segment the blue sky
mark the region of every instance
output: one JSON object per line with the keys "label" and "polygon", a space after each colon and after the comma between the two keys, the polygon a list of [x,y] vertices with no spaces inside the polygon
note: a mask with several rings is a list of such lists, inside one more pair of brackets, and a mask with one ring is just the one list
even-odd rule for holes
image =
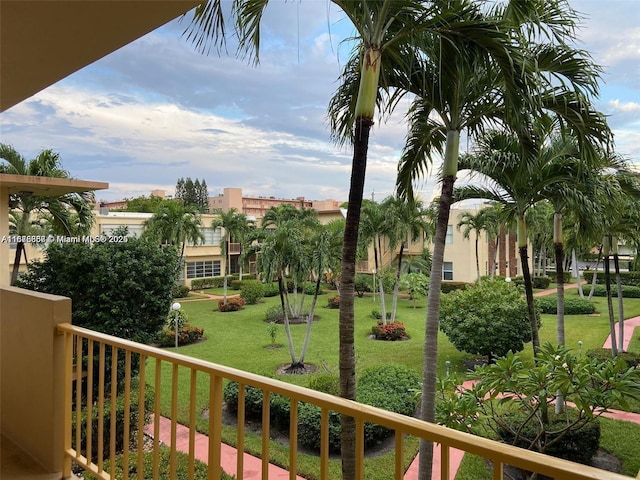
{"label": "blue sky", "polygon": [[[205,178],[211,195],[219,194],[224,187],[242,187],[247,194],[294,198],[346,200],[348,191],[351,157],[350,148],[339,148],[330,142],[326,109],[350,46],[341,42],[353,32],[336,7],[324,0],[272,1],[266,11],[260,65],[254,68],[231,54],[200,56],[181,34],[188,22],[174,21],[63,80],[0,115],[1,130],[0,141],[10,144],[29,159],[44,147],[59,151],[64,165],[77,178],[110,182],[110,190],[96,193],[99,199],[111,200],[151,193],[152,189],[161,188],[172,194],[177,177]],[[636,0],[572,0],[571,5],[586,16],[579,34],[580,47],[590,52],[604,70],[598,109],[607,114],[615,135],[617,151],[640,163],[640,10]],[[402,105],[386,123],[377,123],[371,137],[365,196],[379,199],[392,193],[397,163],[406,133]],[[424,184],[424,196],[431,196],[433,180]]]}

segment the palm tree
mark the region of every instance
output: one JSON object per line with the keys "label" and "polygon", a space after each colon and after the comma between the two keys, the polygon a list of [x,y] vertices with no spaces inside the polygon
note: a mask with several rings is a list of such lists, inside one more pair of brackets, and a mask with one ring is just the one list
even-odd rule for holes
{"label": "palm tree", "polygon": [[[359,229],[359,240],[362,240],[363,245],[373,244],[375,272],[380,272],[381,263],[379,261],[381,253],[381,237],[384,230],[384,222],[385,218],[383,210],[380,204],[373,201],[365,200],[362,205],[362,210]],[[378,287],[380,302],[382,319],[386,323],[386,309],[384,288],[381,275],[378,278]]]}
{"label": "palm tree", "polygon": [[[226,270],[223,282],[223,303],[227,305],[227,298],[228,276],[231,275],[231,242],[233,238],[242,246],[246,238],[249,228],[249,223],[246,214],[238,212],[234,207],[225,212],[220,208],[213,211],[218,217],[213,220],[211,225],[212,229],[223,228],[224,234],[221,238],[221,249],[226,258],[225,261]],[[242,250],[240,254],[242,257]]]}
{"label": "palm tree", "polygon": [[204,236],[201,230],[202,226],[201,217],[198,209],[194,206],[185,207],[181,201],[167,199],[161,202],[158,206],[153,216],[144,223],[145,230],[143,235],[165,245],[171,245],[180,251],[180,260],[176,267],[177,272],[183,267],[185,246],[187,242],[192,243],[196,245],[200,242],[204,241]]}
{"label": "palm tree", "polygon": [[472,231],[475,232],[475,252],[477,276],[478,283],[481,283],[481,275],[479,261],[479,238],[481,231],[483,231],[485,227],[484,218],[485,218],[484,209],[475,213],[468,212],[463,212],[460,216],[457,226],[458,231],[462,229],[463,236],[465,239],[469,239]]}
{"label": "palm tree", "polygon": [[[22,192],[11,196],[12,203],[16,207],[11,213],[11,233],[21,236],[31,235],[37,232],[74,236],[85,235],[89,233],[93,220],[92,206],[95,202],[94,194],[90,192],[64,194],[57,197],[41,197]],[[10,145],[0,143],[0,158],[6,162],[0,165],[0,173],[59,178],[71,178],[60,162],[59,154],[49,149],[42,150],[36,157],[28,161]],[[17,242],[10,284],[14,285],[18,277],[19,268],[23,253],[26,259],[25,243],[21,240]]]}
{"label": "palm tree", "polygon": [[[384,201],[382,206],[385,211],[385,227],[384,231],[390,242],[390,248],[393,252],[397,246],[400,246],[397,262],[396,274],[394,283],[392,308],[390,322],[395,323],[400,280],[402,268],[403,256],[407,241],[414,242],[418,240],[428,228],[426,221],[424,219],[424,214],[421,201],[416,199],[408,200],[402,200],[397,197],[390,197]],[[383,323],[386,323],[386,318],[383,318]]]}

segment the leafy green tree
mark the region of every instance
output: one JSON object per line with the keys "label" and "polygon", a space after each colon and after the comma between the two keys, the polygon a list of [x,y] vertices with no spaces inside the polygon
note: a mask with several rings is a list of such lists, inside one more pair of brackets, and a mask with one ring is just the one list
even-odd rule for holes
{"label": "leafy green tree", "polygon": [[165,199],[159,196],[152,195],[148,197],[143,195],[138,197],[130,198],[125,199],[126,203],[126,207],[123,208],[122,211],[130,212],[151,213],[155,213],[158,208],[165,200]]}
{"label": "leafy green tree", "polygon": [[[49,233],[70,236],[85,235],[89,233],[93,220],[93,205],[95,200],[93,192],[70,193],[54,197],[42,197],[21,192],[10,196],[11,203],[16,205],[12,212],[10,221],[11,233],[22,236],[31,235],[35,233]],[[0,159],[5,163],[0,163],[0,173],[59,178],[71,178],[69,174],[61,165],[59,154],[49,149],[43,150],[34,158],[28,161],[10,145],[0,143]],[[14,285],[18,277],[19,268],[23,253],[26,259],[26,252],[24,242],[18,241],[16,247],[16,251],[10,285]]]}
{"label": "leafy green tree", "polygon": [[203,178],[202,182],[198,179],[194,182],[190,177],[185,178],[179,178],[176,184],[174,199],[181,200],[186,207],[194,207],[201,213],[209,213],[208,194],[208,189],[205,181]]}
{"label": "leafy green tree", "polygon": [[480,233],[484,228],[484,215],[482,210],[474,214],[470,212],[463,212],[457,225],[457,230],[462,230],[463,236],[465,239],[469,239],[472,231],[475,232],[475,252],[477,276],[477,281],[481,282],[481,277],[479,261],[479,254],[478,250]]}
{"label": "leafy green tree", "polygon": [[[475,370],[480,380],[469,390],[459,390],[455,393],[446,387],[448,382],[442,382],[443,399],[438,417],[441,422],[453,428],[479,433],[488,427],[505,442],[543,453],[583,461],[589,460],[584,455],[585,440],[591,444],[591,455],[597,450],[599,434],[595,433],[595,443],[586,438],[599,417],[614,408],[628,408],[628,400],[640,398],[640,369],[628,368],[623,360],[609,359],[603,362],[584,355],[579,355],[564,347],[546,343],[538,352],[535,363],[525,360],[521,354],[511,352],[491,365]],[[550,408],[558,393],[575,405],[572,413],[554,417]]]}
{"label": "leafy green tree", "polygon": [[[363,244],[367,246],[373,242],[374,258],[374,264],[376,273],[381,273],[381,262],[379,261],[381,253],[381,238],[383,234],[385,217],[384,212],[380,204],[373,201],[363,200],[359,229],[359,241],[361,240]],[[386,320],[386,309],[384,287],[381,276],[378,276],[378,287],[382,318]]]}
{"label": "leafy green tree", "polygon": [[172,298],[171,292],[176,276],[175,265],[179,257],[175,248],[160,248],[158,244],[130,237],[126,243],[53,243],[48,246],[43,261],[33,262],[32,266],[21,282],[23,287],[42,292],[67,296],[72,299],[72,318],[73,324],[141,343],[149,343],[165,323]]}
{"label": "leafy green tree", "polygon": [[408,292],[411,300],[413,301],[413,308],[416,309],[416,301],[428,294],[429,282],[428,276],[422,273],[407,273],[402,276],[400,284],[402,289]]}
{"label": "leafy green tree", "polygon": [[517,287],[503,281],[486,281],[442,296],[440,327],[457,349],[469,353],[487,356],[490,364],[494,358],[506,355],[509,351],[516,352],[523,350],[525,343],[531,341],[531,330],[529,325],[527,304]]}

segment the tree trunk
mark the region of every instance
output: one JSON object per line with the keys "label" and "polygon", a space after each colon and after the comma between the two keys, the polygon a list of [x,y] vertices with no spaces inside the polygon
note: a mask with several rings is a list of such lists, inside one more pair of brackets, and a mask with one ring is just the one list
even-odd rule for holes
{"label": "tree trunk", "polygon": [[283,321],[285,329],[292,366],[296,364],[295,354],[292,336],[291,335],[289,319],[287,308],[285,304],[284,290],[283,285],[283,279],[281,274],[279,274],[278,279],[279,290],[282,310],[283,314]]}
{"label": "tree trunk", "polygon": [[597,260],[594,270],[592,279],[590,292],[588,298],[590,300],[592,299],[594,292],[597,279],[598,266],[599,266],[601,259],[603,249],[603,245],[600,245],[598,249],[598,253]]}
{"label": "tree trunk", "polygon": [[[435,423],[436,391],[437,378],[436,373],[437,365],[440,301],[442,278],[442,271],[446,239],[446,235],[453,198],[453,187],[456,179],[459,149],[459,141],[460,133],[456,130],[448,130],[447,136],[441,192],[439,203],[431,271],[430,276],[430,286],[428,295],[424,345],[424,361],[422,399],[420,410],[420,418],[425,421]],[[419,458],[419,480],[431,480],[433,459],[433,442],[421,440]]]}
{"label": "tree trunk", "polygon": [[[383,281],[380,269],[378,267],[378,263],[376,263],[376,269],[378,273],[379,295],[380,296],[381,310],[383,325],[387,325],[386,308],[386,301]],[[382,262],[382,258],[380,241],[380,237],[377,235],[378,245],[378,250],[380,253],[380,265]]]}
{"label": "tree trunk", "polygon": [[319,273],[317,276],[315,290],[314,295],[307,320],[307,326],[305,336],[299,361],[300,363],[304,364],[304,361],[310,338],[312,324],[315,312],[315,309],[320,289],[321,280],[321,276]]}
{"label": "tree trunk", "polygon": [[482,282],[481,281],[481,276],[479,260],[479,236],[477,232],[476,231],[475,246],[476,266],[478,283]]}
{"label": "tree trunk", "polygon": [[[562,216],[559,214],[554,214],[554,247],[556,267],[557,297],[557,345],[565,346],[564,301],[564,273],[562,261],[564,256],[562,232]],[[558,391],[556,395],[555,413],[559,414],[564,412],[565,408],[564,398],[561,391]]]}
{"label": "tree trunk", "polygon": [[610,265],[610,237],[606,237],[604,243],[604,256],[605,278],[606,293],[610,328],[611,342],[611,349],[613,357],[617,356],[618,351],[617,346],[615,326],[615,322],[611,290]]}
{"label": "tree trunk", "polygon": [[521,216],[518,220],[518,241],[519,251],[526,297],[528,309],[528,313],[532,336],[532,344],[535,359],[540,347],[538,323],[535,307],[532,282],[528,260],[528,251],[525,219]]}
{"label": "tree trunk", "polygon": [[[349,200],[344,235],[341,268],[342,275],[339,314],[339,352],[340,396],[348,399],[355,400],[356,392],[354,333],[354,290],[355,268],[358,232],[366,169],[368,143],[370,130],[373,123],[370,118],[358,118],[356,122],[352,170],[350,183]],[[355,480],[355,466],[356,462],[355,447],[355,418],[345,415],[341,415],[341,442],[342,476],[344,480]]]}
{"label": "tree trunk", "polygon": [[575,249],[575,247],[572,251],[573,274],[577,280],[579,294],[580,298],[584,299],[584,292],[582,284],[580,270],[578,267],[576,254]]}
{"label": "tree trunk", "polygon": [[614,253],[613,257],[614,261],[614,266],[616,278],[618,309],[618,349],[620,352],[624,352],[624,312],[622,288],[622,284],[619,263],[619,257],[617,251],[617,245],[614,245]]}
{"label": "tree trunk", "polygon": [[[12,273],[10,283],[11,286],[15,285],[18,277],[20,264],[21,260],[22,252],[25,249],[23,241],[17,242]],[[25,259],[26,257],[26,249],[25,251]]]}
{"label": "tree trunk", "polygon": [[401,271],[401,264],[403,255],[404,247],[404,242],[402,242],[399,253],[398,261],[398,265],[396,273],[396,278],[395,278],[393,295],[392,304],[392,310],[390,322],[392,325],[395,321],[396,314],[397,308],[397,303],[399,291],[399,287]]}

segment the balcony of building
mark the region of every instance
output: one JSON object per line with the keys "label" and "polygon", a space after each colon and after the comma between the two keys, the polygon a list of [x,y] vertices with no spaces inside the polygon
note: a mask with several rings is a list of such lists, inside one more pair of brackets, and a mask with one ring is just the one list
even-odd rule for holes
{"label": "balcony of building", "polygon": [[[10,287],[0,287],[2,390],[0,394],[2,469],[0,476],[4,479],[68,479],[74,465],[104,479],[114,478],[113,462],[106,462],[117,455],[115,415],[109,415],[112,395],[124,395],[125,409],[138,409],[137,425],[130,425],[127,413],[117,427],[122,429],[126,444],[137,438],[137,444],[142,445],[145,397],[151,391],[169,393],[171,400],[170,412],[163,412],[171,421],[170,478],[176,478],[176,438],[178,409],[187,409],[189,466],[194,462],[196,423],[196,378],[204,375],[209,386],[207,398],[209,446],[207,460],[210,479],[220,478],[222,438],[223,384],[230,380],[262,390],[265,398],[270,394],[282,395],[290,400],[290,424],[296,426],[300,402],[317,405],[321,410],[321,449],[318,459],[320,478],[328,479],[329,414],[333,411],[352,416],[356,425],[356,465],[358,478],[365,478],[364,424],[371,421],[394,431],[395,464],[390,466],[389,478],[403,479],[405,440],[409,435],[441,444],[441,480],[449,479],[450,456],[454,449],[479,455],[492,462],[494,479],[502,479],[505,465],[511,465],[557,479],[594,480],[622,480],[628,477],[550,457],[453,430],[272,379],[73,326],[71,322],[71,303],[69,299]],[[266,480],[270,454],[269,402],[264,402],[262,421],[262,478]],[[289,431],[288,468],[293,478],[297,468],[298,447],[297,428]],[[244,389],[240,388],[236,446],[242,451],[245,437]],[[125,450],[122,459],[125,471],[142,468],[140,455],[136,459]],[[149,413],[153,432],[159,428],[160,403],[157,394]],[[186,401],[182,390],[178,401],[178,377],[187,379],[190,386]],[[236,478],[244,478],[242,455],[238,455]],[[135,371],[134,364],[148,367],[139,369],[139,389],[133,389]],[[151,448],[156,452],[160,446],[156,439]],[[118,384],[118,388],[108,389],[107,384]]]}

